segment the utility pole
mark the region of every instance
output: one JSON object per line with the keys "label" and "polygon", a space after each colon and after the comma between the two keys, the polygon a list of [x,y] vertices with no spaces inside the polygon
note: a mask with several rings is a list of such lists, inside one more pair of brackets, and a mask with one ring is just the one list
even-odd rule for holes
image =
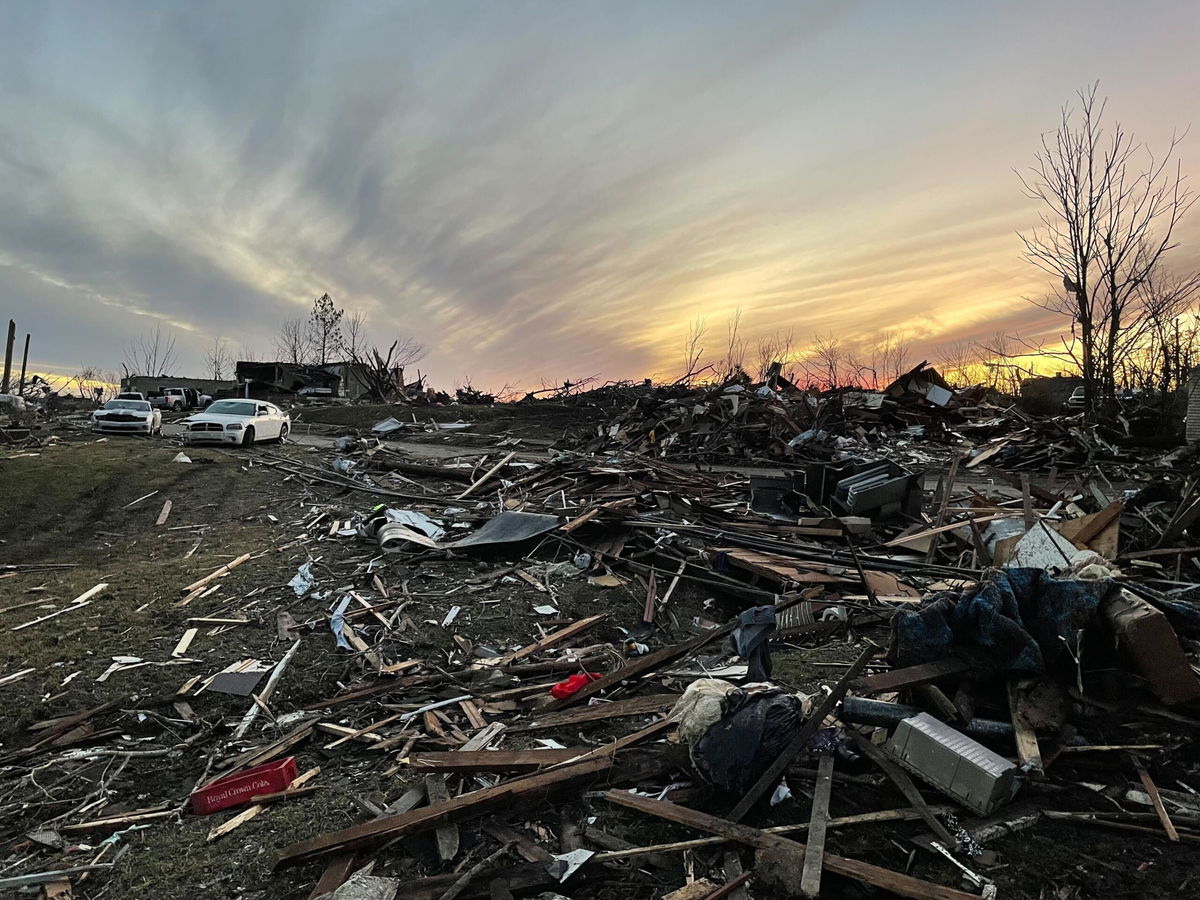
{"label": "utility pole", "polygon": [[11,371],[12,357],[16,334],[16,326],[15,321],[10,319],[8,329],[2,382],[0,382],[0,393],[8,394],[9,390]]}
{"label": "utility pole", "polygon": [[25,340],[19,385],[18,394],[23,396],[24,392],[28,356],[30,341],[30,333],[27,333]]}

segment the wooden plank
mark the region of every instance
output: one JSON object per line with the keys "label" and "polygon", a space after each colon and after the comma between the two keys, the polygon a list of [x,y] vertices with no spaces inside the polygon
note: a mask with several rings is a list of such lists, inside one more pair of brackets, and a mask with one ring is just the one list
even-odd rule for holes
{"label": "wooden plank", "polygon": [[96,595],[108,588],[108,583],[101,583],[94,586],[79,596],[65,607],[30,621],[21,624],[12,628],[11,631],[15,632],[23,629],[57,617],[63,614],[73,612],[90,604]]}
{"label": "wooden plank", "polygon": [[823,858],[829,815],[829,809],[833,780],[834,756],[828,752],[819,756],[817,781],[815,787],[810,815],[810,826],[807,837],[806,850],[800,885],[801,891],[806,897],[815,898],[819,896],[820,890]]}
{"label": "wooden plank", "polygon": [[175,647],[170,654],[172,658],[179,658],[186,652],[199,630],[196,626],[186,629]]}
{"label": "wooden plank", "polygon": [[515,733],[573,725],[593,721],[652,714],[671,708],[679,700],[680,694],[654,694],[646,696],[599,704],[571,711],[552,713],[534,713],[534,721],[510,728]]}
{"label": "wooden plank", "polygon": [[1063,536],[1077,545],[1088,545],[1110,525],[1119,518],[1124,506],[1123,501],[1115,501],[1096,513],[1088,515],[1076,520],[1071,520],[1061,523],[1059,529]]}
{"label": "wooden plank", "polygon": [[308,738],[315,729],[316,722],[307,722],[299,725],[286,735],[264,747],[249,751],[234,759],[232,763],[218,774],[213,776],[205,785],[210,785],[219,779],[270,760],[295,746]]}
{"label": "wooden plank", "polygon": [[473,729],[483,729],[489,724],[477,705],[471,700],[463,700],[458,704]]}
{"label": "wooden plank", "polygon": [[180,593],[185,595],[196,591],[206,586],[212,581],[229,573],[234,568],[240,565],[251,558],[251,553],[245,553],[229,563],[223,565],[206,576],[181,589]]}
{"label": "wooden plank", "polygon": [[477,488],[484,484],[512,460],[517,455],[517,451],[511,451],[497,463],[493,466],[482,476],[471,484],[453,499],[460,500],[471,494]]}
{"label": "wooden plank", "polygon": [[[624,849],[597,854],[595,862],[606,862],[657,854],[717,846],[729,841],[723,837],[718,836]],[[910,807],[834,818],[827,822],[828,829],[886,822],[914,821],[922,817],[916,809]],[[769,834],[786,834],[809,829],[810,823],[801,823],[770,827],[762,830]],[[936,806],[936,811],[940,813],[953,812],[958,807]]]}
{"label": "wooden plank", "polygon": [[876,652],[874,645],[865,648],[847,670],[829,694],[825,695],[809,717],[789,743],[765,772],[757,779],[730,813],[729,818],[733,821],[740,821],[761,797],[775,788],[790,762],[807,747],[812,737],[823,724],[825,719],[841,701],[849,687]]}
{"label": "wooden plank", "polygon": [[939,527],[896,538],[881,545],[883,547],[901,546],[911,542],[964,527],[969,527],[970,523],[974,522],[976,526],[1002,519],[1021,517],[1022,513],[1018,512],[998,514],[949,523]]}
{"label": "wooden plank", "polygon": [[0,678],[0,686],[4,686],[15,683],[24,679],[36,671],[36,667],[30,667],[7,674]]}
{"label": "wooden plank", "polygon": [[364,727],[350,732],[325,745],[323,749],[328,750],[333,749],[350,740],[362,738],[369,735],[376,739],[379,739],[373,733],[379,729],[403,717],[403,713],[399,713],[371,723]]}
{"label": "wooden plank", "polygon": [[170,514],[172,506],[172,500],[168,499],[164,503],[155,523],[156,526],[161,526],[166,523]]}
{"label": "wooden plank", "polygon": [[1007,687],[1010,715],[1013,728],[1018,758],[1023,768],[1037,777],[1044,773],[1043,761],[1036,734],[1028,718],[1025,701],[1026,696],[1021,686],[1014,680],[1010,680]]}
{"label": "wooden plank", "polygon": [[419,752],[409,756],[409,764],[415,770],[462,773],[528,771],[567,761],[588,753],[589,748],[567,748],[563,749],[502,750],[468,751],[464,750]]}
{"label": "wooden plank", "polygon": [[588,630],[604,618],[604,613],[582,619],[552,633],[537,641],[501,658],[499,665],[506,666],[549,648],[565,642]]}
{"label": "wooden plank", "polygon": [[876,745],[856,728],[847,728],[846,733],[866,756],[881,769],[908,800],[920,813],[925,822],[948,849],[957,846],[957,841],[936,816],[908,774],[898,763],[893,760],[886,750]]}
{"label": "wooden plank", "polygon": [[711,548],[708,552],[711,558],[722,555],[728,564],[777,583],[855,583],[858,579],[828,572],[829,563],[809,563],[789,557],[733,547]]}
{"label": "wooden plank", "polygon": [[357,856],[353,853],[338,854],[330,860],[309,896],[309,900],[316,900],[331,894],[347,881],[357,867]]}
{"label": "wooden plank", "polygon": [[1180,837],[1166,810],[1156,785],[1147,771],[1140,763],[1135,761],[1135,766],[1139,776],[1152,802],[1154,810],[1160,821],[1169,839],[1174,842],[1180,842]]}
{"label": "wooden plank", "polygon": [[[460,844],[460,836],[457,824],[449,821],[436,825],[435,831],[436,843],[440,860],[444,862],[450,862],[457,856]],[[450,799],[444,774],[431,774],[425,776],[425,787],[430,806],[436,806],[448,803]]]}
{"label": "wooden plank", "polygon": [[596,748],[586,751],[564,764],[559,765],[573,764],[596,757],[610,757],[628,747],[676,727],[676,723],[665,718],[649,725],[638,731]]}
{"label": "wooden plank", "polygon": [[281,791],[268,793],[254,796],[250,798],[251,802],[257,804],[267,804],[290,799],[301,796],[306,796],[319,790],[319,785],[306,785],[298,787],[290,788]]}
{"label": "wooden plank", "polygon": [[499,807],[520,808],[520,804],[539,796],[592,781],[612,765],[611,758],[596,758],[555,771],[525,776],[496,786],[465,794],[444,803],[354,826],[297,843],[285,848],[275,865],[276,869],[299,864],[326,854],[378,845],[388,840],[405,837],[431,829],[441,822],[458,822],[482,815]]}
{"label": "wooden plank", "polygon": [[[947,511],[957,477],[958,469],[963,457],[956,453],[947,474],[943,479],[939,479],[940,498],[936,517],[933,523],[935,528],[944,525]],[[940,536],[932,536],[929,540],[926,555],[926,563],[933,563],[935,559]]]}
{"label": "wooden plank", "polygon": [[[804,845],[786,838],[670,803],[610,789],[603,796],[614,803],[651,815],[724,837],[759,849],[772,850],[795,857],[801,863],[806,853]],[[824,869],[915,900],[979,900],[976,895],[939,885],[856,860],[825,853],[823,861]]]}
{"label": "wooden plank", "polygon": [[960,660],[949,658],[930,663],[922,664],[868,676],[861,679],[857,686],[858,692],[866,694],[896,691],[937,680],[941,678],[964,673],[970,670],[971,666]]}
{"label": "wooden plank", "polygon": [[77,823],[58,826],[57,830],[61,832],[70,833],[84,832],[96,830],[119,829],[132,825],[171,817],[177,814],[177,810],[171,809],[165,810],[159,809],[134,812]]}

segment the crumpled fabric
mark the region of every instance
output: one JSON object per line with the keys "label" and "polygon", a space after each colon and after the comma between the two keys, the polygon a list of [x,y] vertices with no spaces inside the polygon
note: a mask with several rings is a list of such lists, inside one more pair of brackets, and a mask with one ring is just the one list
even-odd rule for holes
{"label": "crumpled fabric", "polygon": [[725,696],[725,715],[710,727],[692,748],[692,760],[699,774],[714,785],[736,794],[743,794],[770,766],[795,735],[805,720],[802,699],[772,686],[761,690],[734,690]]}
{"label": "crumpled fabric", "polygon": [[724,712],[724,699],[730,693],[738,689],[736,685],[721,679],[701,678],[692,682],[668,714],[668,720],[678,722],[678,732],[681,738],[691,746],[695,744],[713,724],[720,720]]}
{"label": "crumpled fabric", "polygon": [[738,615],[737,624],[731,634],[731,644],[736,653],[748,662],[747,681],[752,682],[769,681],[772,669],[768,641],[770,636],[776,629],[776,608],[772,605],[763,605],[744,610]]}
{"label": "crumpled fabric", "polygon": [[959,595],[948,591],[928,597],[917,610],[901,610],[893,619],[892,645],[889,656],[895,666],[908,666],[937,661],[954,654],[979,667],[1019,675],[1038,675],[1057,662],[1068,649],[1077,655],[1077,633],[1095,621],[1101,602],[1118,586],[1110,579],[1089,581],[1053,579],[1045,570],[1026,568],[1002,569],[977,588]]}

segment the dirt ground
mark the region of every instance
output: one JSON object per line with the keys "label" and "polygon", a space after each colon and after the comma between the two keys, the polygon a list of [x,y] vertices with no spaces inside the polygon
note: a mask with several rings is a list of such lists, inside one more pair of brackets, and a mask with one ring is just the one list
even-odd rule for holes
{"label": "dirt ground", "polygon": [[[37,737],[29,726],[110,703],[120,712],[102,727],[147,748],[146,753],[100,755],[88,765],[36,771],[36,801],[8,765],[0,769],[0,867],[6,871],[39,851],[25,835],[53,820],[71,821],[155,807],[180,808],[199,779],[225,758],[229,728],[248,710],[249,699],[210,691],[187,697],[190,722],[178,706],[180,686],[250,657],[272,666],[292,644],[277,629],[277,615],[286,610],[300,625],[301,646],[268,706],[277,716],[329,698],[363,678],[361,657],[336,647],[326,616],[330,589],[370,587],[367,563],[379,553],[350,535],[329,534],[330,524],[367,511],[379,498],[303,480],[271,465],[280,460],[312,464],[317,451],[297,445],[236,451],[185,449],[191,463],[172,461],[181,448],[172,441],[92,437],[67,430],[62,441],[0,459],[0,565],[41,566],[0,572],[0,676],[33,667],[31,676],[0,687],[0,751],[6,762]],[[211,827],[231,814],[177,816],[118,834],[106,857],[117,863],[76,883],[76,898],[307,898],[323,866],[312,864],[271,873],[278,850],[297,841],[363,821],[417,780],[413,772],[353,742],[326,751],[321,735],[296,750],[300,772],[320,765],[319,791],[279,804],[221,839],[206,840]],[[385,580],[412,595],[403,613],[412,622],[385,648],[391,660],[422,659],[441,670],[462,662],[460,644],[497,650],[526,644],[557,624],[604,612],[608,617],[586,640],[618,646],[641,615],[646,595],[632,579],[621,588],[597,588],[578,578],[551,579],[551,595],[517,579],[486,576],[521,563],[529,547],[470,557],[407,556],[383,561]],[[999,897],[1049,899],[1194,896],[1200,881],[1192,846],[1043,820],[1035,828],[989,842],[987,873],[999,886]],[[919,822],[831,831],[828,850],[952,885],[949,867],[903,842],[924,830]],[[588,881],[563,888],[572,897],[654,898],[681,885],[684,857],[673,855],[600,868]],[[857,647],[841,638],[827,644],[781,642],[775,651],[777,681],[789,689],[811,691],[835,678]],[[582,796],[561,802],[564,812],[635,845],[697,836]],[[581,423],[578,410],[476,410],[477,434],[548,440]],[[903,798],[883,779],[850,775],[853,780],[833,792],[832,816],[903,806]],[[700,585],[682,584],[673,607],[679,636],[694,618],[723,622],[745,604]],[[412,878],[440,871],[431,836],[421,836],[378,855],[376,873]],[[637,727],[636,720],[610,720],[579,729],[552,729],[512,737],[506,748],[535,747],[537,737],[592,745],[621,737]],[[386,408],[346,407],[302,411],[298,421],[362,429],[390,413]],[[323,721],[356,729],[386,714],[399,697],[384,695],[369,704],[332,708]],[[812,774],[792,773],[793,798],[771,811],[770,823],[807,821]],[[252,557],[215,582],[216,590],[180,607],[184,587],[248,552]],[[70,859],[86,864],[102,852],[105,832],[66,835]],[[103,583],[108,585],[84,608],[14,631]],[[306,561],[317,577],[317,594],[299,599],[288,583]],[[826,897],[868,897],[861,885],[827,876]],[[262,716],[250,738],[259,745],[287,730]],[[569,559],[563,544],[547,541],[535,555],[549,564]],[[172,650],[189,627],[200,628],[188,651],[173,659]],[[408,486],[418,496],[463,487],[425,482]],[[163,753],[163,734],[202,738]],[[150,663],[114,672],[101,678],[119,656]],[[195,617],[247,619],[243,625],[192,623]],[[726,800],[701,797],[695,807],[720,812]],[[511,810],[508,819],[519,827],[536,819],[524,810]],[[549,617],[533,611],[550,597],[559,612]],[[450,629],[440,625],[455,605],[463,607]],[[557,832],[553,806],[536,811]],[[418,412],[444,422],[460,411]],[[173,504],[165,524],[156,525],[166,499]],[[463,850],[471,850],[474,831],[463,828]],[[468,502],[460,521],[474,522]],[[554,843],[554,832],[533,836]]]}

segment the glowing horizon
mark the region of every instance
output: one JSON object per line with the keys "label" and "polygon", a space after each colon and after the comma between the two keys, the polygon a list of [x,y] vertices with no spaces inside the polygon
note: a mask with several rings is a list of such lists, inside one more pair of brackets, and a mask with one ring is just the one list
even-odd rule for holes
{"label": "glowing horizon", "polygon": [[[1022,259],[1016,232],[1033,227],[1037,210],[1016,179],[1077,89],[1099,78],[1113,114],[1153,149],[1187,126],[1198,81],[1187,51],[1200,19],[1197,5],[1156,1],[1133,10],[1116,3],[974,4],[616,2],[592,6],[549,3],[162,3],[105,2],[10,3],[0,11],[0,193],[10,214],[0,224],[0,315],[33,334],[30,367],[68,373],[86,365],[118,370],[124,341],[162,323],[178,335],[181,375],[202,375],[204,348],[217,336],[266,358],[280,320],[304,314],[321,293],[365,314],[377,343],[408,333],[430,347],[421,370],[444,389],[468,376],[481,388],[589,376],[638,379],[679,370],[688,321],[706,315],[713,347],[722,343],[725,318],[740,307],[747,341],[792,328],[799,349],[830,333],[861,352],[890,333],[911,339],[915,358],[938,358],[938,346],[1004,332],[1053,339],[1063,328],[1022,297],[1043,295],[1050,280]],[[1186,221],[1172,262],[1185,269],[1200,261],[1199,213]],[[1185,172],[1195,170],[1200,149],[1186,140],[1180,152]],[[1070,42],[1047,19],[1071,22]]]}

